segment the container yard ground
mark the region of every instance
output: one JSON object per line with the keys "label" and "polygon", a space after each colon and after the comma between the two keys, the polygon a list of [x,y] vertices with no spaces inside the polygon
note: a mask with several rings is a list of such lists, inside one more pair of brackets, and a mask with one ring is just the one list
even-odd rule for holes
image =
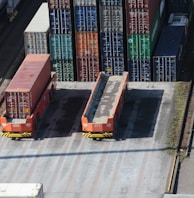
{"label": "container yard ground", "polygon": [[124,141],[116,141],[113,139],[105,139],[102,141],[96,141],[82,136],[80,128],[80,119],[92,87],[94,83],[63,82],[63,83],[58,82],[57,85],[58,90],[51,105],[49,107],[45,115],[44,120],[41,121],[39,134],[43,140],[35,141],[32,139],[23,139],[19,141],[13,141],[5,137],[0,138],[0,166],[2,171],[0,175],[0,180],[4,182],[38,182],[43,183],[45,198],[69,198],[73,197],[86,198],[100,197],[104,198],[112,197],[161,198],[167,187],[169,174],[173,157],[167,153],[166,136],[172,109],[172,98],[176,83],[152,83],[130,82],[128,87],[129,91],[126,100],[126,104],[121,118],[127,117],[122,119],[120,131]]}

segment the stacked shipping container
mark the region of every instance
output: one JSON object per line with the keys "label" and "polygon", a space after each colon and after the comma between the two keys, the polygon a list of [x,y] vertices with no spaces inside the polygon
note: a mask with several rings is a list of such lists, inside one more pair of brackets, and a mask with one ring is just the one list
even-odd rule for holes
{"label": "stacked shipping container", "polygon": [[126,0],[126,18],[127,38],[128,42],[127,43],[127,53],[129,76],[129,81],[151,81],[151,56],[157,39],[160,26],[160,0]]}
{"label": "stacked shipping container", "polygon": [[49,30],[49,23],[48,4],[46,3],[42,3],[40,7],[30,22],[27,27],[24,31],[24,41],[25,55],[30,54],[48,54],[49,52],[48,42]]}
{"label": "stacked shipping container", "polygon": [[179,76],[181,66],[182,58],[184,52],[185,38],[185,27],[183,26],[165,26],[162,30],[161,35],[160,37],[153,56],[153,76],[155,81],[177,81]]}
{"label": "stacked shipping container", "polygon": [[123,5],[122,0],[100,0],[99,2],[99,6],[100,28],[100,33],[101,61],[101,65],[102,69],[106,74],[111,75],[123,75],[124,69],[125,69],[124,64],[124,40],[123,19]]}
{"label": "stacked shipping container", "polygon": [[75,36],[76,56],[77,80],[80,81],[95,81],[97,77],[99,70],[99,58],[98,37],[97,15],[97,13],[96,0],[90,0],[86,1],[80,0],[74,0],[74,4],[75,26]]}
{"label": "stacked shipping container", "polygon": [[73,55],[73,46],[72,41],[73,43],[72,34],[72,20],[71,13],[70,0],[48,0],[49,13],[50,27],[50,34],[49,38],[51,59],[52,61],[52,68],[57,74],[57,80],[60,81],[74,81],[74,76]]}

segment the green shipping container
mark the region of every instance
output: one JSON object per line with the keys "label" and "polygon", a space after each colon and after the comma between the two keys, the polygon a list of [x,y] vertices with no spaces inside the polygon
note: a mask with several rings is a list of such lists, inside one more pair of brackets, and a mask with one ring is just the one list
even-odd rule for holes
{"label": "green shipping container", "polygon": [[139,59],[143,60],[146,59],[150,59],[151,53],[151,48],[150,35],[144,34],[140,34],[138,35],[139,47]]}
{"label": "green shipping container", "polygon": [[52,63],[52,70],[55,71],[56,71],[57,75],[57,81],[72,81],[76,80],[74,78],[74,72],[73,61],[71,60],[53,60]]}
{"label": "green shipping container", "polygon": [[138,39],[139,39],[137,34],[131,34],[133,35],[128,35],[127,45],[128,51],[128,59],[130,59],[135,60],[139,58],[139,44]]}

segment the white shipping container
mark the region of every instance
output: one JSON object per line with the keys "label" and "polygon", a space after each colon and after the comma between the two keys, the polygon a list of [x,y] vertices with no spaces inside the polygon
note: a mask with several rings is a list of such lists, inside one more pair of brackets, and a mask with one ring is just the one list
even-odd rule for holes
{"label": "white shipping container", "polygon": [[49,50],[48,43],[48,37],[50,24],[49,23],[49,18],[48,3],[44,2],[46,3],[42,3],[38,10],[30,22],[27,27],[24,31],[24,41],[25,55],[30,54],[47,54]]}
{"label": "white shipping container", "polygon": [[0,183],[0,198],[44,198],[43,187],[44,186],[40,183]]}

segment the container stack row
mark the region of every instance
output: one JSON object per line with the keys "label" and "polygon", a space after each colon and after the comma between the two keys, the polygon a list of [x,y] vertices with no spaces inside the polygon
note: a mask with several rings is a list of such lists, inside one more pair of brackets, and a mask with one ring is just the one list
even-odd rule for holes
{"label": "container stack row", "polygon": [[48,54],[49,52],[48,41],[49,33],[49,29],[48,4],[46,3],[42,3],[38,10],[28,25],[24,31],[24,43],[25,55],[30,54]]}
{"label": "container stack row", "polygon": [[56,71],[57,75],[57,81],[74,81],[75,79],[74,71],[73,56],[73,47],[72,26],[72,20],[71,9],[70,0],[48,0],[49,15],[50,27],[50,34],[49,39],[50,51],[52,63],[52,70]]}
{"label": "container stack row", "polygon": [[[157,56],[161,54],[154,54],[159,37],[161,28],[168,14],[175,13],[173,20],[177,21],[177,17],[181,18],[189,20],[192,15],[193,1],[185,0],[171,0],[167,1],[163,0],[72,0],[48,0],[47,10],[41,6],[31,22],[24,32],[25,48],[26,54],[31,53],[51,53],[52,69],[57,72],[57,81],[95,81],[99,71],[103,71],[108,75],[122,75],[124,71],[129,71],[129,81],[148,81],[157,80],[161,81],[166,79],[171,80],[177,79],[177,73],[175,77],[163,76],[157,77],[159,71],[156,62],[152,61],[153,55]],[[186,35],[189,24],[187,23],[185,31]],[[182,18],[179,17],[180,14],[185,14]],[[162,75],[166,75],[165,71]],[[175,21],[172,25],[175,26]]]}
{"label": "container stack row", "polygon": [[98,34],[97,15],[97,11],[96,0],[89,0],[85,1],[81,0],[74,0],[74,12],[75,36],[76,58],[76,65],[77,81],[95,81],[99,72],[99,55]]}
{"label": "container stack row", "polygon": [[126,17],[127,39],[127,53],[128,65],[129,77],[130,81],[151,81],[152,76],[151,75],[151,57],[155,44],[157,40],[158,34],[160,27],[160,0],[149,0],[145,1],[141,0],[126,0]]}
{"label": "container stack row", "polygon": [[100,38],[100,43],[101,65],[103,72],[104,70],[107,75],[123,75],[124,69],[125,71],[124,50],[124,37],[123,16],[123,1],[121,0],[100,0],[99,3],[99,14],[100,32],[99,30]]}

